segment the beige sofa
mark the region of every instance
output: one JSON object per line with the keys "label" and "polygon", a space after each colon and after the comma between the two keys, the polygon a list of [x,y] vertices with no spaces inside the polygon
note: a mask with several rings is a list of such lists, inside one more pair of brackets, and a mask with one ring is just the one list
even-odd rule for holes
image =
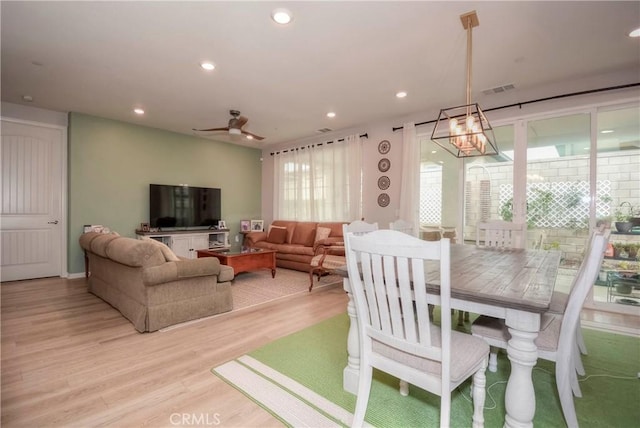
{"label": "beige sofa", "polygon": [[[244,245],[255,248],[276,249],[276,265],[280,267],[309,272],[311,260],[314,256],[319,246],[343,241],[342,226],[347,222],[304,222],[275,220],[266,232],[250,232],[245,235]],[[284,229],[287,233],[277,234]]]}
{"label": "beige sofa", "polygon": [[139,332],[151,332],[175,324],[232,310],[231,281],[234,275],[233,269],[226,266],[221,266],[217,258],[208,258],[185,260],[177,258],[167,246],[151,239],[141,240],[123,237],[113,234],[102,234],[91,232],[82,235],[79,240],[87,258],[89,272],[88,285],[89,291],[119,310],[134,326]]}

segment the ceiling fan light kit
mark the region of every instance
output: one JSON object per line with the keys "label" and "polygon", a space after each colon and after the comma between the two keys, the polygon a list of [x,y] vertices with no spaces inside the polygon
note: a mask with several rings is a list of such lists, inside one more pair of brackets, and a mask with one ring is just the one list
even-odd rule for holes
{"label": "ceiling fan light kit", "polygon": [[249,139],[263,140],[265,138],[243,130],[242,127],[248,122],[248,118],[240,115],[240,111],[236,110],[230,110],[230,114],[232,117],[229,121],[227,127],[212,128],[206,129],[193,129],[194,131],[201,132],[210,132],[225,131],[232,136],[243,135]]}
{"label": "ceiling fan light kit", "polygon": [[463,27],[467,32],[467,68],[466,105],[441,109],[431,136],[432,141],[458,158],[494,155],[499,154],[493,129],[482,110],[477,103],[471,103],[472,30],[473,27],[480,26],[476,12],[472,11],[460,16]]}

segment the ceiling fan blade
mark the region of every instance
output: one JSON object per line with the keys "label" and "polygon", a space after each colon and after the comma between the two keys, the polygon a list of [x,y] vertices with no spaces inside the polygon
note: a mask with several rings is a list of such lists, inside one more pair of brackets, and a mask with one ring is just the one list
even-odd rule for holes
{"label": "ceiling fan blade", "polygon": [[222,128],[201,129],[194,129],[192,130],[202,132],[217,131],[227,131],[230,129],[227,127],[224,127]]}
{"label": "ceiling fan blade", "polygon": [[254,139],[258,140],[262,140],[265,138],[257,135],[243,130],[242,133],[242,134],[251,136]]}
{"label": "ceiling fan blade", "polygon": [[245,116],[241,116],[237,119],[236,123],[236,127],[241,128],[248,122],[248,118],[244,117]]}

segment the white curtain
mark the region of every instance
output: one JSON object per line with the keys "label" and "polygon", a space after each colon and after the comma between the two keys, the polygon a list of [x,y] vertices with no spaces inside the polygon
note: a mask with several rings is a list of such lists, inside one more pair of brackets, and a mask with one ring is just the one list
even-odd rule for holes
{"label": "white curtain", "polygon": [[362,217],[362,141],[358,135],[351,135],[340,141],[307,147],[302,147],[274,154],[274,219],[308,221],[351,221]]}
{"label": "white curtain", "polygon": [[412,122],[403,124],[402,166],[402,171],[399,206],[399,218],[413,224],[414,235],[419,237],[419,229],[420,173],[420,147],[417,140],[415,124]]}

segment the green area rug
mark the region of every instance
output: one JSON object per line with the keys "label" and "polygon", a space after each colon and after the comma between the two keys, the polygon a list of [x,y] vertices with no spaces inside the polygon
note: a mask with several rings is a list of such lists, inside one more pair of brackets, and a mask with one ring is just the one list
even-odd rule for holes
{"label": "green area rug", "polygon": [[[348,315],[342,314],[299,332],[273,342],[242,357],[215,368],[213,372],[241,391],[289,426],[349,426],[355,405],[355,396],[342,390],[342,373],[347,361],[346,340],[349,324]],[[584,336],[589,353],[583,360],[587,376],[581,379],[582,398],[574,399],[579,422],[582,427],[640,427],[640,381],[636,378],[640,370],[640,339],[632,337],[585,329]],[[376,427],[424,427],[439,426],[440,398],[411,385],[409,397],[402,397],[398,392],[398,380],[375,370],[373,384],[365,421]],[[537,406],[534,422],[535,427],[561,427],[565,426],[555,384],[554,364],[540,359],[533,372]],[[504,423],[504,394],[510,367],[505,351],[499,353],[498,373],[487,372],[487,396],[484,413],[486,427],[502,427]],[[469,395],[469,381],[452,393],[451,427],[466,427],[471,425],[472,405]]]}

